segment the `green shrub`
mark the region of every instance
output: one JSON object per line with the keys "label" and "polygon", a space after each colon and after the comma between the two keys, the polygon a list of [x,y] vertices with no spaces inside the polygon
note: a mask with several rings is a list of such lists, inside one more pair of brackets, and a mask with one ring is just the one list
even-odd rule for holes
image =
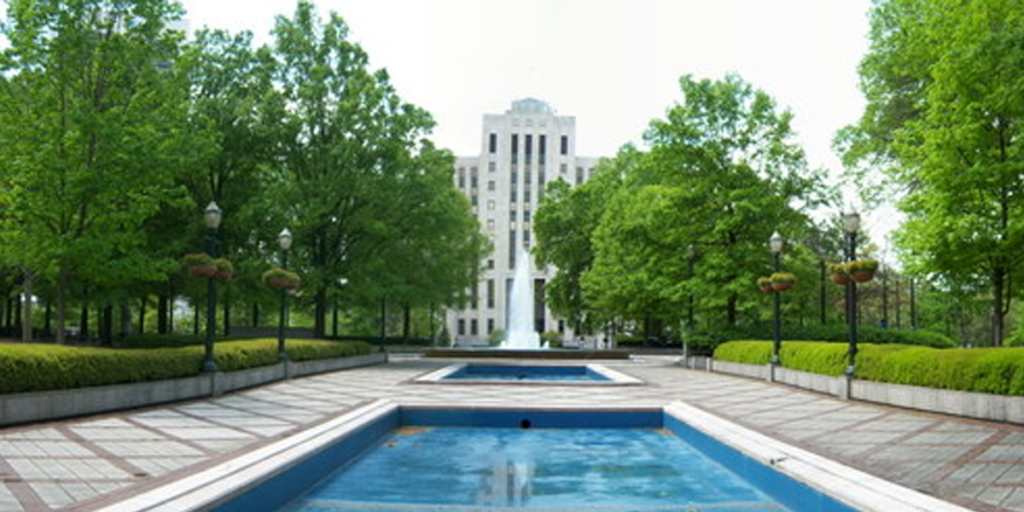
{"label": "green shrub", "polygon": [[[1024,348],[951,349],[945,350],[917,346],[895,345],[858,344],[857,377],[866,380],[934,388],[1008,395],[1024,395]],[[834,376],[841,375],[846,366],[847,345],[822,342],[784,342],[780,356],[782,364],[786,368]],[[773,344],[763,341],[735,341],[722,344],[714,353],[715,359],[748,364],[769,364]]]}
{"label": "green shrub", "polygon": [[[158,348],[113,349],[35,344],[20,344],[0,345],[0,393],[7,393],[67,389],[187,377],[199,374],[204,357],[204,347],[193,343],[194,339],[184,337],[176,339],[185,346]],[[278,363],[277,339],[217,342],[214,361],[221,371],[234,371]],[[362,342],[343,342],[299,339],[288,341],[288,352],[293,360],[306,360],[350,356],[371,353],[371,346]],[[160,342],[169,343],[176,338],[160,337]],[[137,343],[146,343],[146,338],[135,337]]]}
{"label": "green shrub", "polygon": [[540,334],[540,338],[543,343],[547,343],[549,348],[561,348],[563,345],[563,334],[556,332],[545,332]]}
{"label": "green shrub", "polygon": [[723,344],[717,347],[714,352],[714,358],[718,360],[738,363],[759,365],[770,364],[772,353],[772,347],[771,343],[760,341],[732,341]]}
{"label": "green shrub", "polygon": [[[869,326],[858,326],[858,342],[872,344],[895,344],[925,346],[936,348],[953,348],[958,345],[954,340],[944,335],[930,331],[922,330],[907,330]],[[844,324],[831,324],[823,325],[818,324],[800,327],[783,326],[782,334],[785,340],[800,341],[817,341],[846,343],[848,339],[848,327]],[[770,326],[731,331],[735,336],[724,341],[739,340],[770,340],[773,336]]]}
{"label": "green shrub", "polygon": [[300,361],[344,357],[350,357],[369,354],[373,351],[373,347],[368,343],[361,341],[349,341],[341,342],[337,341],[297,339],[287,341],[286,347],[290,359],[294,361]]}

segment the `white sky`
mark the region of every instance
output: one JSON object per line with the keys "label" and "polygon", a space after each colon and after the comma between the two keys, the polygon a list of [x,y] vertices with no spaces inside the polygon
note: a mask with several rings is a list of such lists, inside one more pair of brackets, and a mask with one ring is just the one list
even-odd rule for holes
{"label": "white sky", "polygon": [[[484,113],[504,113],[515,99],[532,96],[547,102],[560,114],[577,117],[577,152],[587,156],[611,156],[624,143],[639,140],[650,119],[662,117],[669,106],[680,99],[677,79],[685,73],[700,78],[719,78],[732,71],[794,112],[794,129],[812,167],[828,168],[836,175],[842,168],[830,145],[836,130],[859,119],[864,103],[858,85],[857,65],[867,49],[867,0],[315,0],[323,15],[334,10],[348,22],[351,37],[370,54],[372,68],[386,67],[401,98],[431,111],[437,122],[433,140],[460,155],[479,154],[481,120]],[[203,27],[253,31],[259,42],[268,42],[275,15],[292,15],[296,0],[182,0],[191,29]],[[878,242],[893,227],[892,210],[865,216],[865,226]]]}

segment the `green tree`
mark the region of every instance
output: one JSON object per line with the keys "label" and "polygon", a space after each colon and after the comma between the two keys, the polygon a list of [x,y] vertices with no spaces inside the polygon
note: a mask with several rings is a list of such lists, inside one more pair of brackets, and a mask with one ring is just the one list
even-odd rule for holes
{"label": "green tree", "polygon": [[904,194],[898,204],[908,219],[895,238],[904,250],[909,268],[915,274],[943,275],[958,287],[989,288],[992,297],[993,343],[999,346],[1005,336],[1004,320],[1015,294],[1012,282],[1024,259],[1018,248],[1024,239],[1024,225],[1017,221],[1024,204],[1021,128],[1024,124],[1024,43],[1024,9],[1019,1],[966,2],[957,0],[892,0],[878,3],[872,11],[872,48],[861,69],[868,106],[860,124],[846,131],[865,144],[851,144],[847,157],[862,161],[862,155],[884,155],[894,164],[882,168]]}
{"label": "green tree", "polygon": [[173,69],[167,69],[178,53],[179,34],[167,29],[166,24],[181,14],[174,3],[162,0],[113,0],[33,1],[11,0],[4,34],[10,42],[1,59],[5,79],[0,90],[0,160],[10,163],[4,168],[1,202],[3,213],[0,228],[5,258],[23,268],[30,279],[40,275],[53,276],[56,284],[58,341],[63,342],[69,281],[73,278],[113,288],[135,280],[158,278],[167,263],[141,250],[146,237],[140,234],[143,224],[165,204],[181,200],[182,194],[174,187],[176,169],[173,149],[181,131],[184,91]]}
{"label": "green tree", "polygon": [[[702,309],[722,311],[725,325],[736,326],[741,312],[756,310],[754,280],[770,270],[770,257],[765,244],[774,230],[799,240],[810,221],[800,209],[822,202],[820,174],[807,171],[802,151],[791,142],[790,113],[778,113],[771,98],[732,75],[720,81],[695,80],[685,75],[679,82],[685,100],[669,109],[666,119],[653,121],[644,139],[651,148],[610,201],[594,234],[595,262],[583,281],[585,293],[600,309],[626,311],[635,318],[640,315],[677,320],[692,294]],[[685,250],[692,243],[699,252],[695,276],[691,276]]]}

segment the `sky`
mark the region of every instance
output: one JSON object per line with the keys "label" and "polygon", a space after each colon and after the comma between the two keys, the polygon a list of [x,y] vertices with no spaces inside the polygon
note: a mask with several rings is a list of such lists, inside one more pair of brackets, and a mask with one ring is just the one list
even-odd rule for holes
{"label": "sky", "polygon": [[[480,154],[482,115],[504,113],[514,100],[531,96],[548,102],[559,114],[577,117],[577,154],[588,156],[612,156],[624,143],[639,142],[647,125],[681,99],[678,82],[681,75],[718,79],[731,72],[775,98],[781,108],[793,111],[796,142],[806,150],[810,167],[827,169],[837,177],[842,167],[830,144],[837,129],[857,121],[865,104],[858,86],[857,66],[867,50],[869,0],[382,0],[316,0],[316,4],[324,17],[330,10],[342,15],[350,29],[350,37],[369,53],[372,68],[386,68],[401,98],[431,111],[437,123],[433,140],[461,156]],[[295,0],[238,1],[183,0],[191,29],[204,27],[252,31],[259,42],[269,42],[274,16],[293,14]],[[864,226],[879,244],[899,219],[890,208],[864,214]],[[844,204],[857,204],[853,190],[843,190]]]}
{"label": "sky", "polygon": [[[514,100],[532,96],[548,102],[558,114],[576,116],[578,155],[611,156],[625,143],[640,141],[645,127],[681,98],[677,80],[681,75],[718,79],[731,72],[775,98],[781,108],[793,111],[796,142],[806,150],[810,167],[827,169],[836,177],[842,167],[830,144],[837,129],[857,121],[865,104],[859,89],[857,67],[867,48],[869,0],[313,0],[324,16],[331,10],[343,16],[350,28],[350,37],[369,53],[372,68],[386,68],[400,97],[431,112],[438,123],[432,139],[461,156],[480,154],[482,115],[506,112]],[[252,31],[258,42],[269,43],[275,16],[293,14],[296,0],[182,0],[189,26]],[[891,208],[865,214],[864,226],[879,243],[899,219]],[[844,204],[857,203],[852,190],[843,190]]]}

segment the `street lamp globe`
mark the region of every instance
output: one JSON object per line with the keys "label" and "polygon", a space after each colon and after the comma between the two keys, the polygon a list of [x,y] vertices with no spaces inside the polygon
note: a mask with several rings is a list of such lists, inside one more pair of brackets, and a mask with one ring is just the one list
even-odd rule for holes
{"label": "street lamp globe", "polygon": [[695,255],[695,247],[692,243],[687,246],[686,253],[687,257],[692,259]]}
{"label": "street lamp globe", "polygon": [[769,245],[770,249],[773,254],[777,254],[781,252],[784,244],[784,240],[782,236],[776,231],[772,235],[769,240]]}
{"label": "street lamp globe", "polygon": [[204,223],[208,229],[218,229],[221,222],[222,216],[222,211],[214,201],[211,201],[204,211]]}
{"label": "street lamp globe", "polygon": [[844,229],[847,233],[855,233],[859,231],[861,219],[859,214],[854,208],[850,211],[842,214],[842,217]]}
{"label": "street lamp globe", "polygon": [[293,240],[292,234],[290,232],[286,227],[279,234],[277,238],[280,248],[285,251],[289,250],[292,244]]}

